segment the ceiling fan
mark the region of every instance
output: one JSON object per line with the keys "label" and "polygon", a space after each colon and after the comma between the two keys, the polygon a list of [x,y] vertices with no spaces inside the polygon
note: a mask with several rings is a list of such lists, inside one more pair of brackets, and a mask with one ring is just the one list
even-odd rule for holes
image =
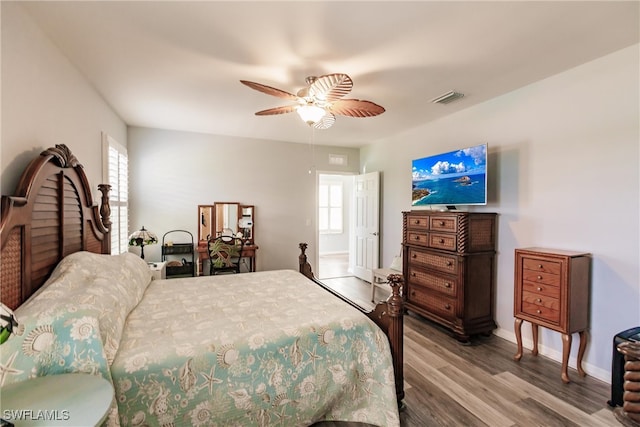
{"label": "ceiling fan", "polygon": [[263,93],[297,102],[294,104],[272,108],[256,112],[257,116],[282,114],[296,111],[305,122],[316,129],[326,129],[332,126],[335,121],[335,115],[340,115],[352,117],[371,117],[379,115],[385,111],[383,107],[370,101],[354,99],[343,99],[351,90],[353,86],[353,81],[348,75],[340,73],[318,76],[311,76],[306,78],[307,87],[302,88],[295,94],[255,82],[240,80],[244,85]]}

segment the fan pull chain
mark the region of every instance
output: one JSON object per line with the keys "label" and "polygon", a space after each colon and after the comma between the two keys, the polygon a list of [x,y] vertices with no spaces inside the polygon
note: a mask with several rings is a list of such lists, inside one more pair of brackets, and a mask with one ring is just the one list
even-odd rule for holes
{"label": "fan pull chain", "polygon": [[312,133],[310,139],[311,160],[311,165],[308,171],[308,174],[311,175],[313,170],[315,169],[315,128],[311,127]]}

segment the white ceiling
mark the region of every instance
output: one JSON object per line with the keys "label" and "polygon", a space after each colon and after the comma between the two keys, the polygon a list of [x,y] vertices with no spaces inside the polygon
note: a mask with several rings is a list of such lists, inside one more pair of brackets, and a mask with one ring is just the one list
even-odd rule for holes
{"label": "white ceiling", "polygon": [[[52,2],[23,2],[35,21],[128,125],[297,142],[357,147],[399,133],[639,42],[639,1],[567,2],[356,1],[293,2],[199,1],[138,1]],[[304,85],[305,76],[338,72],[350,75],[355,83],[349,98],[368,99],[387,108],[385,114],[370,118],[338,117],[332,128],[313,132],[295,114],[255,117],[256,111],[289,103],[239,84],[240,78],[266,84],[294,93]],[[447,105],[432,104],[429,100],[453,88],[466,94],[463,99]]]}

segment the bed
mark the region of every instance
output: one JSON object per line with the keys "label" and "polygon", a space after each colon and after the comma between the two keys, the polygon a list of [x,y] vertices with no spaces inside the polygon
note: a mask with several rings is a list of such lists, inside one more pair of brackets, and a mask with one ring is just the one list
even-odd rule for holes
{"label": "bed", "polygon": [[21,326],[0,348],[0,386],[38,376],[77,372],[99,375],[111,382],[116,393],[105,425],[143,426],[218,425],[309,425],[322,420],[353,421],[382,426],[399,426],[398,410],[404,397],[402,371],[402,317],[401,276],[390,277],[392,296],[368,312],[315,280],[305,253],[307,245],[300,244],[299,269],[153,281],[147,263],[131,253],[110,256],[108,185],[100,185],[101,203],[95,207],[83,168],[67,146],[59,145],[46,150],[30,163],[20,179],[15,196],[3,197],[0,225],[1,247],[2,302],[15,311]]}

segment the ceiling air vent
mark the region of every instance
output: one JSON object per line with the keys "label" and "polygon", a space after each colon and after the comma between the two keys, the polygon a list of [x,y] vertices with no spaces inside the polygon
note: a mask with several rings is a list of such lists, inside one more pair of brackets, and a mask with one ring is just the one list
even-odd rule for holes
{"label": "ceiling air vent", "polygon": [[329,163],[330,165],[339,166],[347,166],[348,159],[347,155],[337,154],[329,154]]}
{"label": "ceiling air vent", "polygon": [[452,102],[465,96],[463,95],[465,94],[454,91],[450,91],[437,97],[431,100],[432,103],[445,104],[451,103]]}

